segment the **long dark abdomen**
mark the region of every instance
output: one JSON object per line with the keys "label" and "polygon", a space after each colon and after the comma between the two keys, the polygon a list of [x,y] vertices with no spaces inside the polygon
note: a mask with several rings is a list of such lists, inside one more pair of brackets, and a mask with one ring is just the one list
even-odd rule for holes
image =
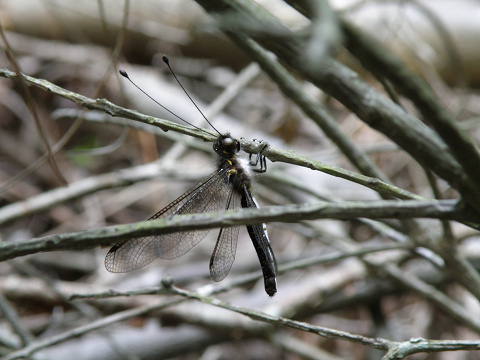
{"label": "long dark abdomen", "polygon": [[[265,224],[258,224],[256,225],[246,225],[247,229],[256,251],[261,265],[264,279],[265,290],[268,295],[272,297],[277,291],[277,284],[276,280],[277,272],[277,266],[275,257],[270,244]],[[243,208],[259,208],[254,198],[249,189],[245,188],[241,200],[241,204]]]}
{"label": "long dark abdomen", "polygon": [[[266,293],[270,296],[274,296],[277,291],[277,284],[276,280],[277,272],[277,266],[275,257],[270,244],[265,224],[258,224],[256,225],[247,225],[246,227],[255,249],[260,262],[263,274]],[[234,155],[230,158],[220,158],[219,165],[219,169],[229,169],[228,181],[231,185],[234,191],[238,193],[241,197],[241,204],[242,208],[259,208],[251,192],[251,183],[249,171],[245,170],[239,160]]]}

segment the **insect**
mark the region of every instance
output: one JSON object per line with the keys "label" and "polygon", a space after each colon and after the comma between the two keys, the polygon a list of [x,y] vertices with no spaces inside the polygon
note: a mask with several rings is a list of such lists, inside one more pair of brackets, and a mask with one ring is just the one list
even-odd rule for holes
{"label": "insect", "polygon": [[[214,150],[218,157],[216,170],[164,208],[148,219],[149,220],[176,215],[219,211],[231,209],[258,208],[258,205],[251,191],[251,179],[250,166],[255,167],[254,172],[266,172],[266,160],[262,152],[267,146],[263,147],[257,155],[255,161],[247,161],[238,157],[238,153],[241,149],[239,141],[228,133],[222,134],[207,121],[219,134],[213,145]],[[210,229],[178,232],[162,235],[128,239],[115,244],[106,255],[105,266],[108,271],[116,273],[127,272],[145,266],[157,258],[166,259],[173,259],[186,253],[196,245],[206,236]],[[272,297],[277,291],[277,266],[274,254],[271,247],[265,224],[247,225],[247,230],[255,248],[262,268],[266,293]],[[221,228],[210,261],[210,273],[213,280],[218,282],[224,279],[229,272],[235,258],[238,237],[240,226]],[[125,72],[121,70],[121,74],[131,81]],[[170,70],[168,58],[163,57]]]}

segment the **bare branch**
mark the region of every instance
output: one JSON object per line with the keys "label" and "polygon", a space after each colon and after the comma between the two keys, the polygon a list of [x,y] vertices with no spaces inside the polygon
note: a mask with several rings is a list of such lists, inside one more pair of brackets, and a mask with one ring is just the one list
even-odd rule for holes
{"label": "bare branch", "polygon": [[85,231],[48,236],[43,238],[11,243],[6,242],[0,243],[0,261],[43,251],[51,251],[71,249],[85,249],[105,245],[110,245],[118,241],[130,238],[189,230],[252,224],[277,221],[292,222],[303,220],[326,219],[332,219],[345,220],[357,218],[410,218],[415,217],[453,219],[461,219],[464,214],[458,208],[457,202],[449,200],[435,201],[385,201],[328,203],[293,205],[274,207],[266,207],[241,211],[227,211],[222,215],[211,213],[184,215],[124,225],[120,225]]}

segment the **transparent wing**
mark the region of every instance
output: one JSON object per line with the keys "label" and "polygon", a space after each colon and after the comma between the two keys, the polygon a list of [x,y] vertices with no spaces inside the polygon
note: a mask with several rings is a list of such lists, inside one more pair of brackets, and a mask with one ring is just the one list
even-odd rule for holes
{"label": "transparent wing", "polygon": [[[158,257],[165,259],[173,259],[186,253],[203,239],[210,230],[195,230],[161,235],[130,239],[115,244],[106,255],[105,266],[108,271],[117,273],[130,271],[144,266],[150,263]],[[153,216],[149,220],[180,214],[214,212],[223,209],[227,200],[230,188],[225,180],[226,170],[218,170],[211,174]]]}
{"label": "transparent wing", "polygon": [[[238,237],[240,226],[233,226],[235,227],[222,228],[217,239],[216,245],[210,261],[210,273],[213,280],[217,282],[223,280],[229,272],[235,258]],[[230,188],[230,193],[226,204],[225,209],[241,209],[240,196]]]}

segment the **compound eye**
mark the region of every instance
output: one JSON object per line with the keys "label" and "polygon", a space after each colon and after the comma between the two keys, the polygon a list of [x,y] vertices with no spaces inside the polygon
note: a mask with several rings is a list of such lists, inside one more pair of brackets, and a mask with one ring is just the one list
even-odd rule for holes
{"label": "compound eye", "polygon": [[233,143],[234,142],[232,138],[225,138],[224,141],[224,145],[227,146],[231,146]]}

